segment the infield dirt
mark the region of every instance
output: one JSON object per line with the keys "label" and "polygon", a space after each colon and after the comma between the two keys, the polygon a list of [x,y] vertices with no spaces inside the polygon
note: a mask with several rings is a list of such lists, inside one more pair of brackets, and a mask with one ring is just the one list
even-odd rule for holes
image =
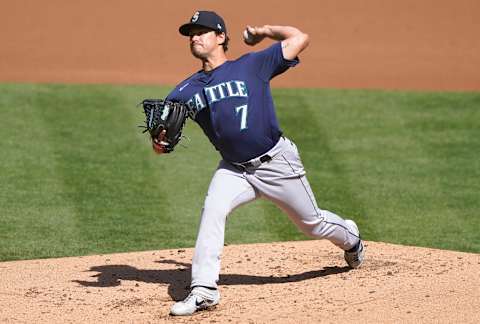
{"label": "infield dirt", "polygon": [[[198,1],[193,2],[88,0],[72,2],[60,0],[39,1],[18,0],[2,3],[0,13],[0,82],[144,83],[175,84],[199,67],[190,56],[187,41],[178,35],[177,29],[197,9],[213,9],[224,15],[232,39],[230,57],[236,57],[250,49],[240,43],[241,31],[246,24],[288,24],[296,26],[310,34],[312,41],[310,48],[301,56],[302,64],[273,82],[276,87],[370,88],[448,90],[480,90],[480,42],[479,38],[480,2],[465,0],[448,1],[444,0],[364,1],[347,2],[331,1],[296,1],[295,5],[283,6],[277,1],[244,1],[237,5],[226,2]],[[271,244],[226,246],[220,284],[222,301],[215,311],[203,312],[190,318],[174,318],[167,315],[171,303],[186,296],[192,250],[167,250],[85,257],[0,263],[0,323],[147,323],[160,322],[259,323],[332,323],[355,322],[394,323],[480,323],[480,255],[367,242],[367,260],[360,270],[348,270],[338,249],[323,240]]]}

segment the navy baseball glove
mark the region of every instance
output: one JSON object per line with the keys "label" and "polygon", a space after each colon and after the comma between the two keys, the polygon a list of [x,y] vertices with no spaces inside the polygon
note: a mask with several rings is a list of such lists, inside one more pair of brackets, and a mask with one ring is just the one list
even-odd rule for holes
{"label": "navy baseball glove", "polygon": [[141,102],[145,115],[145,126],[138,126],[146,129],[142,133],[149,132],[154,149],[158,153],[171,153],[182,137],[182,131],[188,116],[188,108],[185,104],[163,100],[164,99],[146,99]]}

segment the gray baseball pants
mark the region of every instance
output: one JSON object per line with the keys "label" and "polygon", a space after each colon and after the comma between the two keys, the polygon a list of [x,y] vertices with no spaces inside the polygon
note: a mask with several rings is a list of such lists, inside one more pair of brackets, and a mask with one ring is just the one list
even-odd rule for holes
{"label": "gray baseball pants", "polygon": [[272,158],[269,162],[261,163],[258,158],[251,161],[254,166],[243,168],[230,164],[222,159],[211,181],[202,211],[201,220],[192,263],[192,279],[191,286],[203,286],[216,288],[220,270],[220,261],[224,243],[226,218],[235,208],[261,197],[271,200],[284,211],[299,229],[308,236],[320,239],[327,239],[343,250],[347,250],[355,246],[360,241],[354,231],[349,229],[344,219],[329,211],[318,208],[314,195],[305,175],[305,171],[295,144],[287,138],[281,137],[279,141],[267,154]]}

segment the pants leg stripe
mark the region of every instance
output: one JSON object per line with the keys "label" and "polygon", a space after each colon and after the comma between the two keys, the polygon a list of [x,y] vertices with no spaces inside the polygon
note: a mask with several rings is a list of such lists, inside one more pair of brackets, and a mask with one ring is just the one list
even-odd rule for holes
{"label": "pants leg stripe", "polygon": [[[309,197],[311,203],[316,213],[317,218],[321,218],[321,215],[319,215],[318,210],[318,208],[317,208],[313,198],[308,191],[304,182],[301,175],[299,175],[299,179],[305,191]],[[287,159],[282,154],[282,157],[290,167],[291,168],[293,173],[296,174],[298,174],[297,173],[293,167]]]}
{"label": "pants leg stripe", "polygon": [[[302,178],[303,177],[299,175],[299,179],[308,195],[316,213],[317,217],[321,218],[321,215],[318,214],[318,207],[317,209],[313,200],[314,198],[310,195]],[[351,232],[348,228],[340,224],[326,221],[327,220],[323,219],[323,222],[334,225],[336,225],[346,230],[348,233],[357,238],[360,239],[359,235],[355,235],[357,234]],[[290,167],[291,168],[293,173],[298,174],[288,160],[282,154],[282,157]]]}

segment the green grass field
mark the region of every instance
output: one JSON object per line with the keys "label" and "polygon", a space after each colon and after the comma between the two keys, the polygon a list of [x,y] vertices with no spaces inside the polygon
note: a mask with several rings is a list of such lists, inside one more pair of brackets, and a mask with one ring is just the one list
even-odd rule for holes
{"label": "green grass field", "polygon": [[[179,147],[174,154],[158,157],[151,151],[147,137],[135,126],[143,124],[142,111],[134,106],[145,97],[165,97],[169,88],[138,86],[74,85],[24,85],[2,84],[0,88],[0,260],[39,258],[193,246],[204,196],[219,157],[196,124],[188,122],[185,134],[191,139],[182,141],[188,148]],[[480,253],[480,93],[415,93],[376,91],[275,89],[274,95],[280,121],[287,136],[297,142],[320,207],[357,220],[365,239]],[[228,218],[226,243],[246,243],[306,239],[273,204],[265,201],[257,201],[236,211]]]}

